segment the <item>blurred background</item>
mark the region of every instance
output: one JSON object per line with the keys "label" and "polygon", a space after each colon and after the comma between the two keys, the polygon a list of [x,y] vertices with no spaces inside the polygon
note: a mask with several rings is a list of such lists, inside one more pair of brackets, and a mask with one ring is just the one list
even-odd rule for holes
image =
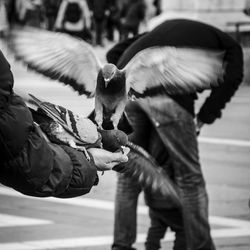
{"label": "blurred background", "polygon": [[160,23],[167,19],[176,18],[185,18],[199,20],[213,25],[227,32],[242,44],[244,48],[246,65],[245,76],[245,82],[249,82],[250,75],[248,68],[249,61],[250,25],[250,0],[139,0],[0,0],[0,37],[5,37],[12,25],[24,25],[33,26],[45,29],[64,32],[80,37],[94,46],[98,46],[107,47],[110,43],[115,42],[148,30],[152,29]]}
{"label": "blurred background", "polygon": [[[68,87],[27,70],[25,66],[16,61],[8,50],[6,45],[9,31],[14,27],[29,26],[67,33],[71,35],[77,36],[91,44],[101,60],[105,62],[105,54],[115,43],[132,36],[152,29],[165,20],[176,18],[184,18],[197,20],[208,23],[219,28],[228,33],[242,45],[244,52],[244,59],[245,75],[244,80],[236,94],[223,113],[223,117],[212,126],[204,127],[199,138],[200,155],[203,170],[207,183],[210,200],[210,219],[213,236],[218,250],[250,250],[250,244],[250,114],[250,0],[244,0],[0,0],[0,46],[11,65],[15,80],[15,87],[51,102],[64,106],[79,114],[88,115],[93,109],[94,105],[93,101],[78,95]],[[112,243],[114,212],[114,201],[116,182],[116,173],[110,171],[101,176],[99,185],[92,189],[91,193],[82,197],[64,200],[49,198],[40,199],[24,196],[10,189],[0,186],[0,250],[66,249],[77,250],[84,249],[95,250],[100,249],[109,250]],[[138,250],[144,249],[143,243],[148,226],[147,208],[141,194],[138,212],[138,236],[136,246]],[[173,236],[170,232],[163,242],[163,249],[171,249]],[[198,97],[197,109],[207,95],[206,91]]]}

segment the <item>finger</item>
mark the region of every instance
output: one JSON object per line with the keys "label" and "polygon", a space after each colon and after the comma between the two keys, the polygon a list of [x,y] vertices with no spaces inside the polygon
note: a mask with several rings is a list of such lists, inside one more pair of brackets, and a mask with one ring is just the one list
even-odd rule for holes
{"label": "finger", "polygon": [[110,165],[112,163],[105,163],[103,164],[102,165],[102,166],[97,167],[97,170],[100,171],[107,171],[112,169],[114,167]]}
{"label": "finger", "polygon": [[127,162],[128,160],[128,158],[126,154],[125,154],[121,151],[119,152],[117,152],[113,153],[112,162],[117,162],[115,163],[123,162]]}
{"label": "finger", "polygon": [[114,163],[105,163],[105,165],[102,169],[102,171],[105,171],[112,170],[113,166],[113,164],[116,164]]}
{"label": "finger", "polygon": [[110,169],[114,169],[112,168],[119,164],[118,162],[113,162],[108,164],[110,168]]}
{"label": "finger", "polygon": [[[120,162],[112,162],[110,164],[109,162],[109,166],[111,167],[112,170],[115,166],[118,166],[122,163]],[[119,172],[118,170],[117,172]],[[116,171],[116,170],[115,169],[115,171]]]}
{"label": "finger", "polygon": [[122,147],[122,150],[124,155],[128,155],[129,151],[130,153],[130,148],[126,147]]}

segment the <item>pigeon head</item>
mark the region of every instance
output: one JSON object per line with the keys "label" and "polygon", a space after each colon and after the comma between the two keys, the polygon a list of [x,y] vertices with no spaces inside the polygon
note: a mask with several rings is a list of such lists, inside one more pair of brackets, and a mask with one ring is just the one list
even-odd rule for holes
{"label": "pigeon head", "polygon": [[113,64],[109,63],[105,65],[102,69],[102,75],[105,82],[105,86],[106,88],[111,80],[112,80],[116,73],[117,69],[117,67]]}
{"label": "pigeon head", "polygon": [[120,70],[113,64],[106,64],[99,72],[97,78],[97,83],[96,90],[101,92],[103,94],[114,96],[114,95],[119,93],[124,94],[125,89],[126,85],[125,84],[126,80],[126,76],[124,71]]}

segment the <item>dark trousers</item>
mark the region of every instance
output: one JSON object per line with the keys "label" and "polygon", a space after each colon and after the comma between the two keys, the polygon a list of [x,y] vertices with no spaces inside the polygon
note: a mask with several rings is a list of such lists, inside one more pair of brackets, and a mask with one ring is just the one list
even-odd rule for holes
{"label": "dark trousers", "polygon": [[184,228],[182,214],[179,210],[175,208],[173,209],[162,209],[150,208],[149,213],[151,223],[148,231],[147,238],[145,245],[145,249],[148,250],[157,250],[161,248],[161,242],[160,244],[161,239],[163,239],[168,228],[169,228],[175,233],[174,250],[185,250],[187,249],[186,244]]}
{"label": "dark trousers", "polygon": [[190,114],[170,98],[159,99],[145,100],[146,103],[143,103],[142,107],[148,114],[152,114],[149,117],[156,126],[156,130],[169,153],[174,173],[174,180],[178,188],[182,200],[183,206],[182,210],[185,234],[188,250],[214,250],[215,248],[210,233],[210,226],[208,220],[208,197],[205,182],[199,160],[198,144],[194,121],[192,115]]}
{"label": "dark trousers", "polygon": [[[150,131],[153,124],[162,141],[169,153],[173,165],[174,173],[174,180],[177,186],[182,199],[183,205],[182,213],[187,250],[214,250],[215,248],[210,233],[210,228],[208,220],[208,198],[204,180],[199,161],[198,146],[193,118],[190,114],[171,99],[165,98],[161,100],[154,99],[149,101],[143,99],[141,106],[148,115],[138,108],[132,107],[136,104],[127,105],[127,113],[134,129],[134,133],[131,139],[147,150]],[[141,190],[140,186],[122,175],[119,174],[116,193],[115,206],[114,245],[114,249],[131,249],[136,237],[136,211],[138,196]],[[128,162],[132,167],[134,162]]]}
{"label": "dark trousers", "polygon": [[[137,183],[126,177],[121,174],[118,174],[116,193],[115,202],[115,212],[114,235],[114,243],[111,249],[118,250],[133,250],[132,246],[136,239],[136,235],[137,215],[136,213],[138,198],[141,191],[141,187]],[[126,107],[126,111],[129,116],[129,120],[133,128],[134,132],[129,136],[129,140],[142,147],[146,149],[149,141],[149,137],[145,136],[145,132],[151,130],[152,126],[147,116],[137,104],[133,102],[129,102],[131,103]]]}

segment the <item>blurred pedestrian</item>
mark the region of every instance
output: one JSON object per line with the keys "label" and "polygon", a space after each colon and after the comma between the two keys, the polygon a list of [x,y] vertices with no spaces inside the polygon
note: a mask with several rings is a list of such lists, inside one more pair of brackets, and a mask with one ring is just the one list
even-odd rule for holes
{"label": "blurred pedestrian", "polygon": [[[208,199],[205,182],[199,160],[197,136],[203,124],[211,124],[217,119],[221,117],[222,110],[234,94],[243,79],[243,55],[241,46],[227,34],[216,28],[200,22],[182,19],[166,21],[150,32],[133,39],[127,40],[118,44],[107,53],[107,60],[112,63],[117,64],[118,68],[122,68],[140,51],[149,47],[160,46],[190,47],[224,51],[225,71],[223,81],[219,87],[213,88],[209,96],[204,102],[197,115],[195,115],[194,105],[197,95],[162,95],[156,98],[144,99],[129,103],[126,107],[127,115],[134,130],[129,139],[150,152],[163,167],[170,166],[173,179],[178,189],[183,205],[180,209],[163,200],[169,197],[157,197],[145,191],[147,197],[146,201],[150,208],[151,226],[149,230],[146,245],[146,250],[160,249],[160,240],[165,235],[165,230],[168,226],[177,233],[174,248],[176,250],[214,250],[215,248],[210,232],[210,227],[208,219]],[[141,191],[141,187],[123,175],[119,175],[116,192],[115,207],[114,240],[112,250],[131,249],[136,239],[136,211],[138,196]],[[133,162],[128,162],[129,167],[133,168]]]}
{"label": "blurred pedestrian", "polygon": [[[92,186],[98,184],[98,179],[97,170],[101,171],[110,170],[119,163],[127,161],[127,157],[121,152],[112,153],[103,149],[94,146],[90,146],[86,151],[81,151],[61,143],[53,143],[48,140],[40,128],[34,121],[39,114],[41,118],[45,119],[42,114],[28,108],[22,98],[14,93],[13,88],[14,81],[10,66],[3,54],[0,50],[0,153],[0,183],[16,190],[26,195],[40,197],[45,197],[52,196],[62,198],[70,198],[86,194],[91,190]],[[89,133],[93,130],[88,130]]]}
{"label": "blurred pedestrian", "polygon": [[158,15],[160,15],[162,11],[162,0],[153,0],[153,3],[156,9],[156,10],[155,14]]}
{"label": "blurred pedestrian", "polygon": [[155,1],[153,0],[144,0],[146,5],[145,15],[144,20],[140,23],[139,32],[139,33],[146,32],[149,30],[148,25],[149,20],[150,20],[154,17],[156,16],[157,12],[157,7],[155,5]]}
{"label": "blurred pedestrian", "polygon": [[93,1],[89,1],[90,8],[93,14],[94,27],[95,35],[94,41],[94,45],[104,46],[103,38],[105,30],[107,19],[108,14],[109,16],[109,0],[91,0]]}
{"label": "blurred pedestrian", "polygon": [[115,31],[119,31],[118,32],[120,36],[120,10],[118,5],[118,1],[116,0],[109,0],[109,5],[108,9],[109,9],[108,13],[106,26],[107,38],[110,41],[114,41],[114,37]]}
{"label": "blurred pedestrian", "polygon": [[16,9],[18,16],[19,21],[24,25],[41,28],[45,28],[45,11],[42,0],[16,0]]}
{"label": "blurred pedestrian", "polygon": [[0,38],[2,38],[6,36],[9,30],[9,25],[7,9],[5,0],[0,0]]}
{"label": "blurred pedestrian", "polygon": [[145,0],[128,0],[126,4],[123,5],[123,9],[121,11],[121,30],[122,34],[121,36],[121,40],[127,39],[130,35],[134,36],[138,34],[139,32],[139,28],[142,23],[145,19],[146,13],[146,5]]}
{"label": "blurred pedestrian", "polygon": [[62,0],[62,2],[60,6],[55,24],[55,30],[58,31],[67,33],[71,35],[77,36],[81,38],[90,43],[92,42],[92,35],[90,31],[91,25],[91,16],[89,8],[87,3],[86,0]]}
{"label": "blurred pedestrian", "polygon": [[24,25],[42,28],[45,28],[45,11],[42,0],[16,0],[16,6],[15,6],[17,13],[19,22],[23,24]]}
{"label": "blurred pedestrian", "polygon": [[247,15],[248,16],[250,16],[250,0],[245,0],[245,5],[243,11],[243,13]]}
{"label": "blurred pedestrian", "polygon": [[5,0],[7,12],[9,24],[11,25],[15,23],[16,23],[17,19],[16,14],[15,4],[15,0]]}
{"label": "blurred pedestrian", "polygon": [[45,13],[47,25],[46,25],[48,30],[54,30],[54,26],[56,19],[59,8],[62,0],[43,0],[45,11]]}

